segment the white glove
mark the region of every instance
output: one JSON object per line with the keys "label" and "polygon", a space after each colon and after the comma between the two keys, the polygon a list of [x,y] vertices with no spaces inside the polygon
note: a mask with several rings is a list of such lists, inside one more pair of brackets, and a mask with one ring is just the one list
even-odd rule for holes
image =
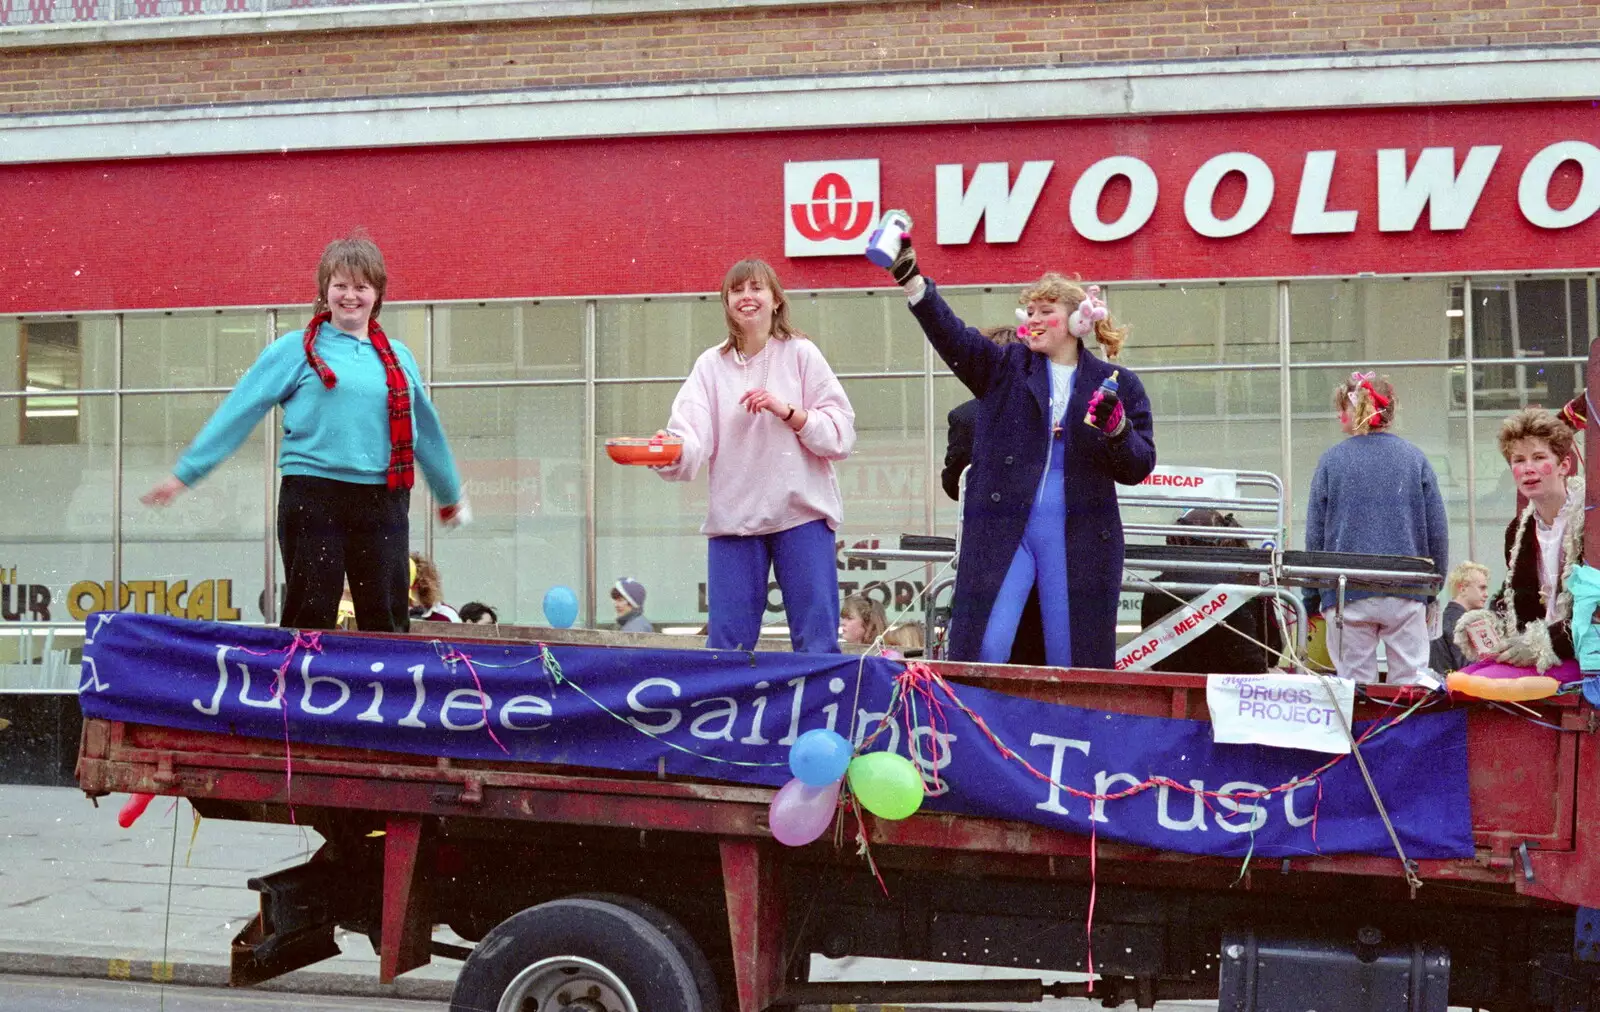
{"label": "white glove", "polygon": [[472,514],[470,504],[465,495],[454,505],[440,507],[438,512],[441,523],[448,528],[455,528],[468,526],[472,521]]}

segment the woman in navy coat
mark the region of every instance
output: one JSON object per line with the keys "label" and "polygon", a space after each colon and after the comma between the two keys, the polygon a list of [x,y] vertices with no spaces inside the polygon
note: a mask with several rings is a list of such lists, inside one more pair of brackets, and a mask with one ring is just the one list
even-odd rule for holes
{"label": "woman in navy coat", "polygon": [[1058,275],[1048,275],[1024,293],[1026,341],[999,347],[959,319],[919,270],[908,238],[890,270],[911,298],[911,309],[937,352],[980,402],[963,512],[963,532],[949,642],[951,659],[1005,662],[1027,594],[1037,584],[1045,630],[1047,660],[1052,666],[1113,667],[1116,620],[1125,546],[1114,483],[1137,485],[1156,464],[1151,413],[1141,382],[1129,369],[1117,369],[1115,393],[1101,388],[1114,368],[1085,349],[1080,336],[1092,331],[1114,356],[1123,338],[1094,296]]}

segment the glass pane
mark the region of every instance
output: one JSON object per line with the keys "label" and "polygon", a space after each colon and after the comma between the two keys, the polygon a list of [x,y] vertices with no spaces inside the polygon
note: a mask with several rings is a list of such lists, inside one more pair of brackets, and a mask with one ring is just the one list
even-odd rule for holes
{"label": "glass pane", "polygon": [[[445,602],[457,608],[471,600],[489,604],[506,623],[543,624],[542,599],[551,586],[566,585],[583,603],[586,593],[584,570],[583,389],[577,386],[438,390],[434,395],[475,516],[471,527],[435,531],[434,560],[440,572]],[[420,543],[415,510],[421,496],[413,495],[413,544]]]}
{"label": "glass pane", "polygon": [[[425,307],[421,305],[386,303],[380,312],[380,322],[386,335],[391,341],[404,344],[411,352],[426,378],[425,346],[426,342]],[[277,308],[276,326],[279,337],[304,328],[311,318],[310,305],[295,305]]]}
{"label": "glass pane", "polygon": [[603,386],[597,389],[597,436],[599,444],[596,479],[596,510],[598,606],[597,621],[602,625],[616,621],[607,590],[619,577],[628,576],[640,581],[648,591],[645,613],[658,630],[698,631],[706,620],[706,539],[700,532],[707,513],[707,479],[702,475],[692,482],[667,482],[646,468],[617,465],[604,455],[603,444],[607,438],[650,435],[666,424],[679,382]]}
{"label": "glass pane", "polygon": [[1272,363],[1279,359],[1275,285],[1201,284],[1148,286],[1116,286],[1107,293],[1108,307],[1114,320],[1131,328],[1121,357],[1133,367],[1213,363]]}
{"label": "glass pane", "polygon": [[1522,360],[1585,355],[1594,334],[1590,311],[1593,279],[1592,278],[1516,279],[1475,278],[1472,282],[1472,321],[1475,359],[1508,359],[1513,361],[1474,366],[1477,410],[1512,410],[1531,404],[1558,408],[1583,388],[1582,365],[1540,363]]}
{"label": "glass pane", "polygon": [[[1384,371],[1396,388],[1398,407],[1394,433],[1421,448],[1436,475],[1450,525],[1450,565],[1473,557],[1467,524],[1467,500],[1471,492],[1466,479],[1466,429],[1464,412],[1450,408],[1450,371],[1446,366],[1402,368]],[[1303,547],[1307,496],[1316,465],[1323,452],[1345,438],[1331,403],[1334,386],[1350,376],[1347,368],[1299,370],[1307,391],[1320,389],[1324,396],[1295,400],[1291,428],[1293,470],[1290,544]],[[1476,548],[1479,558],[1494,574],[1502,570],[1495,548],[1479,539]]]}
{"label": "glass pane", "polygon": [[[0,419],[9,414],[9,423],[0,427],[0,688],[76,688],[75,649],[82,644],[83,611],[73,604],[73,591],[103,584],[111,575],[110,518],[113,459],[109,423],[81,425],[76,440],[52,444],[23,444],[18,423],[20,399],[0,400]],[[113,406],[110,396],[75,398],[87,418],[105,419]],[[92,595],[82,604],[93,605]]]}
{"label": "glass pane", "polygon": [[582,378],[585,304],[578,301],[441,305],[434,309],[434,381],[451,381],[498,379],[553,379]]}
{"label": "glass pane", "polygon": [[[920,379],[845,380],[843,384],[856,413],[857,444],[851,458],[835,465],[843,500],[844,522],[835,534],[842,545],[854,547],[897,547],[900,534],[926,532],[927,475],[923,383]],[[842,595],[867,590],[881,596],[891,623],[918,617],[923,613],[918,597],[932,574],[926,565],[849,559],[838,559]],[[943,441],[939,447],[942,462]]]}
{"label": "glass pane", "polygon": [[[264,543],[270,527],[267,516],[265,427],[278,424],[272,414],[255,430],[238,451],[166,508],[156,509],[141,505],[139,497],[170,474],[177,459],[222,400],[223,394],[130,395],[124,398],[124,458],[122,523],[124,535],[122,607],[132,611],[217,620],[263,621],[264,587]],[[107,607],[115,607],[106,593]]]}
{"label": "glass pane", "polygon": [[815,340],[837,374],[921,370],[923,366],[923,335],[920,326],[908,310],[904,294],[897,289],[881,293],[806,293],[791,296],[791,319],[797,328]]}
{"label": "glass pane", "polygon": [[265,311],[228,313],[221,312],[130,314],[124,317],[124,383],[130,388],[231,387],[254,362],[273,336],[270,332],[271,316]]}
{"label": "glass pane", "polygon": [[1290,284],[1291,361],[1355,363],[1386,360],[1444,360],[1459,349],[1460,326],[1459,298],[1452,299],[1452,283],[1446,279],[1406,280],[1348,279],[1333,281],[1298,281]]}
{"label": "glass pane", "polygon": [[727,329],[725,316],[715,295],[689,298],[599,302],[597,306],[596,369],[600,377],[687,376],[699,354],[726,339]]}
{"label": "glass pane", "polygon": [[[21,380],[22,389],[37,396],[7,403],[0,413],[0,424],[7,428],[0,440],[36,445],[66,444],[81,441],[83,426],[90,423],[87,404],[66,391],[109,387],[114,371],[113,358],[115,325],[110,318],[30,320],[17,324],[13,377]],[[7,385],[16,390],[15,379]]]}

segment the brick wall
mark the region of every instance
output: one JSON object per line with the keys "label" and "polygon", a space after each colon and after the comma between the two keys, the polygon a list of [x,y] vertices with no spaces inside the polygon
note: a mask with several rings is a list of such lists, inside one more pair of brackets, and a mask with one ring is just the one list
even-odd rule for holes
{"label": "brick wall", "polygon": [[1130,0],[1086,3],[926,0],[919,2],[574,20],[510,22],[0,50],[0,113],[31,114],[65,111],[767,77],[1303,54],[1592,43],[1600,36],[1600,9],[1594,4],[1550,0],[1410,0],[1297,3],[1287,0]]}

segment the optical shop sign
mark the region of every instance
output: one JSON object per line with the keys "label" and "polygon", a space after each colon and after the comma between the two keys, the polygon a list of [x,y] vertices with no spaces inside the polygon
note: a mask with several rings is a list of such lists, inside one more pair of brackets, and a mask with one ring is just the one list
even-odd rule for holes
{"label": "optical shop sign", "polygon": [[[232,579],[209,579],[192,581],[180,580],[135,580],[121,583],[119,595],[112,595],[110,582],[80,581],[72,584],[65,594],[64,603],[72,619],[81,621],[95,611],[116,609],[198,620],[235,621],[242,615],[232,602]],[[60,587],[29,581],[18,576],[18,567],[0,567],[0,621],[13,622],[21,621],[44,622],[59,621]]]}
{"label": "optical shop sign", "polygon": [[1353,726],[1354,682],[1349,679],[1298,675],[1266,674],[1258,675],[1211,675],[1207,684],[1207,700],[1212,720],[1214,741],[1223,744],[1255,744],[1339,754],[1349,754],[1352,745],[1346,729]]}

